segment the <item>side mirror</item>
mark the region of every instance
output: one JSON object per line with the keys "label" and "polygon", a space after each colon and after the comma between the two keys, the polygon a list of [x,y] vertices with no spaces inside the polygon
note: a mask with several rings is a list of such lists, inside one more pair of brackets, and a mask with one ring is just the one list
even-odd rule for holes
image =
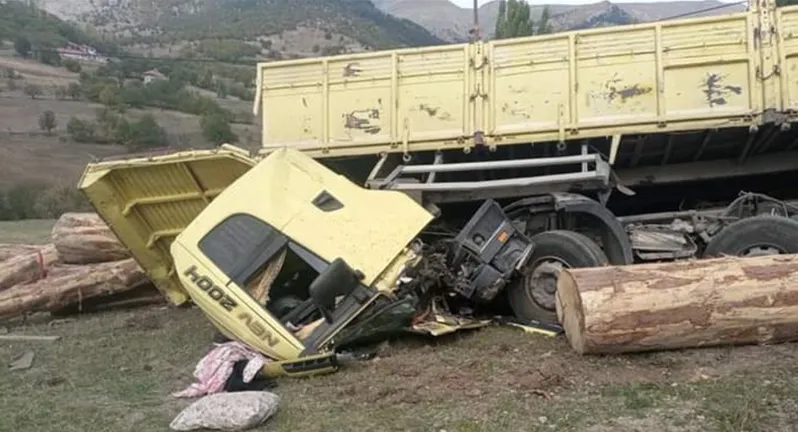
{"label": "side mirror", "polygon": [[329,323],[334,322],[332,312],[335,308],[335,301],[336,297],[349,295],[360,283],[364,275],[359,271],[352,269],[342,258],[336,258],[328,267],[323,270],[311,284],[309,288],[309,294],[311,298],[320,311],[325,320]]}

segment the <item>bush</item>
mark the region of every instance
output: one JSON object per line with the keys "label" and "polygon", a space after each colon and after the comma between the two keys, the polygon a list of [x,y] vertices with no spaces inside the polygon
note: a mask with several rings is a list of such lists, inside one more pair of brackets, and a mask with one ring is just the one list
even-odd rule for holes
{"label": "bush", "polygon": [[36,200],[32,209],[37,218],[42,219],[54,219],[60,217],[63,213],[76,211],[80,212],[85,211],[91,211],[91,207],[85,196],[80,191],[73,187],[64,185],[51,187],[41,193]]}
{"label": "bush", "polygon": [[66,100],[69,96],[69,91],[67,87],[65,86],[57,86],[54,91],[55,95],[58,100]]}
{"label": "bush", "polygon": [[40,62],[47,65],[56,66],[61,66],[62,60],[60,56],[57,51],[49,49],[45,49],[47,50],[42,51],[39,57]]}
{"label": "bush", "polygon": [[123,119],[119,125],[117,131],[118,131],[117,138],[132,151],[137,151],[160,147],[168,146],[168,139],[165,130],[160,126],[152,115],[147,114],[138,121],[130,123]]}
{"label": "bush", "polygon": [[75,60],[71,59],[68,59],[63,61],[63,66],[69,71],[75,73],[79,73],[82,71],[82,67],[80,63]]}
{"label": "bush", "polygon": [[14,44],[14,49],[19,55],[23,57],[27,57],[31,51],[32,47],[31,43],[27,37],[23,36],[16,37]]}
{"label": "bush", "polygon": [[76,83],[70,83],[67,88],[67,92],[70,98],[74,100],[79,100],[82,96],[82,90],[80,85]]}
{"label": "bush", "polygon": [[203,116],[200,120],[200,125],[202,129],[203,136],[206,140],[215,145],[220,145],[224,143],[231,143],[237,141],[237,137],[231,130],[229,122],[223,117],[217,114]]}
{"label": "bush", "polygon": [[83,121],[75,117],[71,117],[67,125],[67,131],[74,141],[81,143],[91,143],[96,142],[96,134],[94,126],[91,123]]}
{"label": "bush", "polygon": [[25,94],[31,97],[31,99],[35,99],[37,96],[41,96],[43,93],[43,91],[41,87],[37,85],[31,84],[29,84],[25,86],[24,91]]}
{"label": "bush", "polygon": [[36,182],[30,182],[32,183],[18,184],[5,192],[3,209],[5,214],[0,216],[1,219],[10,220],[35,219],[39,218],[35,208],[35,204],[38,196],[42,195],[47,189],[46,185]]}
{"label": "bush", "polygon": [[55,129],[57,125],[56,116],[52,110],[47,110],[42,113],[39,119],[39,126],[41,130],[46,131],[48,135],[51,135],[53,129]]}
{"label": "bush", "polygon": [[45,219],[54,219],[66,212],[77,211],[90,211],[91,207],[83,194],[73,187],[67,186],[48,185],[38,182],[30,182],[19,184],[5,191],[0,190],[0,220]]}

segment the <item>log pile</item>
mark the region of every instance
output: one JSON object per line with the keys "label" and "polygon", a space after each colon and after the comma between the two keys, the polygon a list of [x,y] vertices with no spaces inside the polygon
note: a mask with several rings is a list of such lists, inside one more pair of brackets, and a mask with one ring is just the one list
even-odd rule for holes
{"label": "log pile", "polygon": [[715,259],[624,266],[572,269],[562,272],[558,281],[556,303],[558,317],[573,349],[580,354],[611,354],[724,345],[779,343],[798,340],[798,255],[773,255],[752,257],[727,257]]}
{"label": "log pile", "polygon": [[44,245],[20,245],[0,244],[0,320],[22,316],[36,312],[49,312],[54,315],[84,312],[114,308],[158,304],[164,302],[164,298],[151,283],[145,273],[98,215],[91,213],[66,213],[55,223],[52,233],[52,243]]}

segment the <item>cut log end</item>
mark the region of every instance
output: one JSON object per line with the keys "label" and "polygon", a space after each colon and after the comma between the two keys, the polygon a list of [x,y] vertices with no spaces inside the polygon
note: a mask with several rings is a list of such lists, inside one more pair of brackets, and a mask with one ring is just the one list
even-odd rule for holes
{"label": "cut log end", "polygon": [[568,340],[573,349],[582,356],[585,350],[584,341],[584,316],[582,303],[580,294],[575,280],[571,273],[566,270],[560,273],[558,280],[555,303],[558,319],[562,326]]}

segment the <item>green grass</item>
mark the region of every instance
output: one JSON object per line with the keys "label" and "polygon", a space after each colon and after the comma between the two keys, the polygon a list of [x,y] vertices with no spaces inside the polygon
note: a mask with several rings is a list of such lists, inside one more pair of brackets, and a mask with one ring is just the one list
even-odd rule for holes
{"label": "green grass", "polygon": [[53,220],[25,220],[23,221],[0,221],[0,243],[25,244],[44,244],[50,242],[52,225],[56,222]]}

